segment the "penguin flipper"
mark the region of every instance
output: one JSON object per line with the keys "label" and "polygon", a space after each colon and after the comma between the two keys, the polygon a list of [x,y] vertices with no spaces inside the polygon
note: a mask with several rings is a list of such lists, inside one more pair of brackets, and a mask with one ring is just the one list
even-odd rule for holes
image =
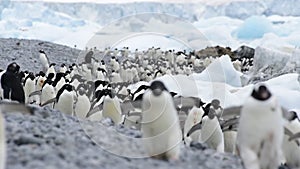
{"label": "penguin flipper", "polygon": [[36,95],[41,95],[42,93],[42,91],[40,90],[36,91],[35,91],[29,94],[29,97]]}
{"label": "penguin flipper", "polygon": [[[221,121],[220,120],[220,125],[222,130],[225,130],[228,131],[225,129],[229,128],[235,129],[233,128],[236,128],[232,126],[237,126],[239,121],[239,117],[236,116],[232,118],[227,120]],[[227,129],[229,130],[231,129]]]}
{"label": "penguin flipper", "polygon": [[140,101],[126,101],[122,103],[120,103],[121,110],[122,114],[126,114],[130,112],[130,111],[134,111],[136,108],[141,109],[141,107],[142,101],[138,100]]}
{"label": "penguin flipper", "polygon": [[295,134],[286,127],[284,127],[284,134],[285,134],[290,137],[289,138],[288,140],[291,141],[295,141],[298,146],[300,146],[300,142],[297,140],[295,139],[298,139],[300,136],[300,132],[299,132]]}
{"label": "penguin flipper", "polygon": [[103,110],[103,104],[101,104],[93,108],[91,106],[91,110],[87,113],[86,117],[88,117],[94,114],[99,111]]}
{"label": "penguin flipper", "polygon": [[223,112],[221,113],[221,117],[226,120],[227,119],[231,119],[233,117],[241,116],[240,115],[242,107],[243,106],[234,106],[236,107],[231,107],[223,109]]}
{"label": "penguin flipper", "polygon": [[188,131],[187,136],[188,137],[194,132],[201,129],[202,127],[202,121],[196,124]]}
{"label": "penguin flipper", "polygon": [[42,108],[44,106],[51,103],[56,102],[56,98],[56,97],[49,100],[42,104],[41,105]]}

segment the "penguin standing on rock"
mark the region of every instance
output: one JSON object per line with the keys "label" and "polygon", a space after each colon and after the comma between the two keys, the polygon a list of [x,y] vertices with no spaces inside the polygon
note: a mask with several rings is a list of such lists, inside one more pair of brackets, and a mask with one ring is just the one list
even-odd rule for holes
{"label": "penguin standing on rock", "polygon": [[150,156],[155,158],[169,160],[175,160],[179,158],[180,150],[180,144],[182,140],[182,134],[179,122],[179,118],[173,102],[171,94],[169,93],[164,84],[160,81],[153,81],[150,86],[149,90],[144,93],[142,101],[142,124],[141,129],[142,129],[144,145]]}
{"label": "penguin standing on rock", "polygon": [[43,71],[46,72],[47,72],[47,71],[49,67],[49,60],[44,50],[39,50],[39,58],[41,62],[43,67]]}
{"label": "penguin standing on rock", "polygon": [[246,169],[273,169],[277,168],[280,164],[281,156],[282,154],[281,149],[283,138],[284,132],[283,123],[282,110],[278,103],[276,98],[273,96],[265,85],[258,85],[253,91],[251,95],[245,102],[241,110],[241,114],[239,122],[237,137],[237,153],[241,158]]}

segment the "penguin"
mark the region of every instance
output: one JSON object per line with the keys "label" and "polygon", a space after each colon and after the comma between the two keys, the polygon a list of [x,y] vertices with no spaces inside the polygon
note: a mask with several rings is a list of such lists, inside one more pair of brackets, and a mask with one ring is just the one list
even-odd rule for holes
{"label": "penguin", "polygon": [[223,153],[224,151],[224,139],[222,130],[217,117],[216,112],[212,109],[211,108],[209,112],[205,112],[202,118],[201,122],[193,126],[188,133],[187,136],[189,136],[195,131],[201,129],[201,137],[200,142],[206,143],[209,147],[210,148],[217,150],[219,152]]}
{"label": "penguin", "polygon": [[170,94],[164,84],[160,81],[153,81],[150,86],[149,90],[144,93],[142,100],[142,123],[141,127],[143,138],[143,142],[146,149],[150,157],[161,159],[168,160],[178,160],[180,153],[180,144],[182,140],[182,134],[179,122],[179,118],[176,111],[174,103]]}
{"label": "penguin", "polygon": [[57,92],[56,97],[56,104],[55,102],[54,108],[64,113],[69,115],[73,115],[74,110],[73,109],[74,99],[73,86],[69,84],[64,84],[61,89]]}
{"label": "penguin", "polygon": [[65,74],[60,72],[58,74],[57,72],[55,79],[53,83],[54,88],[55,86],[55,91],[59,91],[64,84],[66,84],[66,81],[64,75],[65,77]]}
{"label": "penguin", "polygon": [[[202,120],[202,116],[204,115],[204,112],[201,106],[200,107],[194,106],[193,106],[191,110],[189,112],[185,121],[184,126],[184,139],[185,143],[186,143],[188,139],[187,136],[188,131],[192,128],[192,126],[196,125],[198,123]],[[202,130],[198,131],[189,136],[191,140],[189,141],[199,141],[201,131]]]}
{"label": "penguin", "polygon": [[85,91],[87,90],[83,87],[82,87],[78,89],[77,88],[78,92],[77,103],[76,101],[74,112],[75,112],[75,116],[82,119],[86,118],[87,115],[91,107],[91,102],[89,100],[88,96],[87,96]]}
{"label": "penguin", "polygon": [[291,119],[285,124],[285,133],[282,146],[283,154],[285,158],[285,165],[289,167],[290,168],[300,168],[300,140],[299,138],[293,139],[295,140],[290,140],[291,136],[295,133],[300,132],[300,124],[298,115],[295,109],[290,111],[293,115]]}
{"label": "penguin", "polygon": [[60,73],[66,73],[66,72],[68,69],[64,63],[62,63],[59,70]]}
{"label": "penguin", "polygon": [[[46,70],[46,75],[47,77],[50,73],[54,73],[52,74],[56,75],[56,71],[55,68],[56,64],[55,63],[51,63],[47,71]],[[52,78],[52,80],[53,80],[53,79]]]}
{"label": "penguin", "polygon": [[24,83],[24,89],[25,99],[25,103],[32,103],[34,102],[34,98],[33,97],[29,97],[29,93],[30,94],[35,91],[35,77],[33,73],[32,72],[25,78]]}
{"label": "penguin", "polygon": [[[52,76],[49,75],[55,75],[52,73],[48,75],[49,79],[46,80],[43,86],[41,93],[41,97],[40,104],[43,105],[49,100],[56,97],[56,94],[55,89],[53,85],[53,81],[51,80],[50,80]],[[52,102],[49,106],[50,106],[52,109],[54,105]]]}
{"label": "penguin", "polygon": [[122,123],[122,113],[119,99],[116,95],[114,91],[111,89],[104,89],[108,92],[105,93],[106,96],[104,98],[103,105],[103,109],[102,114],[103,118],[109,118],[113,121],[115,125],[118,125]]}
{"label": "penguin", "polygon": [[39,58],[41,62],[43,67],[43,71],[46,72],[48,70],[49,66],[49,60],[44,50],[39,50]]}
{"label": "penguin", "polygon": [[224,143],[224,151],[228,153],[236,154],[236,143],[237,131],[233,130],[232,125],[230,126],[229,127],[227,131],[223,131]]}
{"label": "penguin", "polygon": [[258,84],[253,90],[250,97],[247,98],[242,108],[240,117],[239,122],[236,144],[237,144],[237,153],[241,158],[246,169],[274,168],[278,168],[281,159],[282,151],[281,152],[284,131],[283,122],[282,111],[275,96],[273,96],[267,87],[263,84]]}

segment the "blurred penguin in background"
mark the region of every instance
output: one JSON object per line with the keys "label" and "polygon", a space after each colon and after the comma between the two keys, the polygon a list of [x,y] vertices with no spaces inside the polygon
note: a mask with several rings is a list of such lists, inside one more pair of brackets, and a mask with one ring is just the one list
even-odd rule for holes
{"label": "blurred penguin in background", "polygon": [[1,80],[1,84],[3,91],[3,95],[4,99],[9,99],[17,101],[21,103],[25,103],[25,95],[23,87],[21,83],[21,79],[19,73],[20,66],[14,62],[10,64],[9,64],[5,73],[2,75]]}

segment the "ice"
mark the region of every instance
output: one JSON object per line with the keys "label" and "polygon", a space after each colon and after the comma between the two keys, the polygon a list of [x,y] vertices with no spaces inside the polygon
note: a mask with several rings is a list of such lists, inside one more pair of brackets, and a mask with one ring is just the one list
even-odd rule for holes
{"label": "ice", "polygon": [[245,20],[245,22],[236,30],[236,34],[238,38],[243,39],[247,39],[247,40],[259,38],[263,37],[264,34],[272,31],[272,25],[268,19],[264,17],[260,16],[253,16]]}
{"label": "ice", "polygon": [[194,74],[192,75],[195,80],[207,81],[212,82],[222,82],[235,87],[240,87],[242,86],[241,81],[241,75],[243,74],[235,70],[232,64],[230,57],[227,55],[218,58],[212,63],[202,72],[199,74]]}
{"label": "ice", "polygon": [[292,58],[292,51],[294,50],[284,52],[282,51],[278,51],[273,49],[269,49],[264,47],[257,47],[255,50],[254,61],[254,65],[253,70],[254,74],[260,74],[273,75],[275,76],[276,74],[280,75],[285,73],[296,72],[297,68],[298,68],[299,64],[297,66],[297,61],[299,60],[299,56],[300,55],[294,54]]}

